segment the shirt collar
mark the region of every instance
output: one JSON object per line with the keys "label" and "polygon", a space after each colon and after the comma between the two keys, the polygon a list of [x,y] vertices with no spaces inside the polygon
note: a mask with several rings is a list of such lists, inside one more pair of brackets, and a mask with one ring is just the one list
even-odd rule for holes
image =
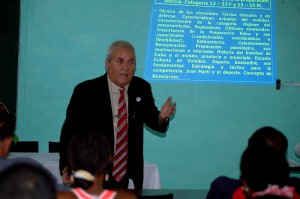
{"label": "shirt collar", "polygon": [[[119,94],[119,90],[122,88],[120,87],[111,81],[108,74],[107,73],[108,82],[111,88],[111,90],[114,94],[115,93]],[[129,85],[130,84],[128,84],[124,86],[125,90],[125,93],[127,93]]]}

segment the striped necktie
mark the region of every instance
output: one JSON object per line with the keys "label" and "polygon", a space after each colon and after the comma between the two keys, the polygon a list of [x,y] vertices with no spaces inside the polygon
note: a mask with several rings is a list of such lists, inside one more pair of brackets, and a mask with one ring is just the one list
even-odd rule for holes
{"label": "striped necktie", "polygon": [[126,173],[127,166],[128,150],[128,121],[126,103],[124,95],[124,88],[120,88],[120,93],[118,111],[117,127],[116,134],[116,144],[114,156],[113,161],[113,170],[112,174],[115,179],[119,182],[122,180]]}

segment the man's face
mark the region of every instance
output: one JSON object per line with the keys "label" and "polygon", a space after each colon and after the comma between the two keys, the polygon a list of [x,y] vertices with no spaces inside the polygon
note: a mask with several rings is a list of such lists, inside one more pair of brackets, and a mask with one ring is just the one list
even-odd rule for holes
{"label": "man's face", "polygon": [[113,83],[114,83],[120,87],[123,87],[129,83],[134,75],[136,63],[135,56],[135,52],[130,49],[117,47],[113,52],[110,60],[105,62],[106,67],[109,77]]}

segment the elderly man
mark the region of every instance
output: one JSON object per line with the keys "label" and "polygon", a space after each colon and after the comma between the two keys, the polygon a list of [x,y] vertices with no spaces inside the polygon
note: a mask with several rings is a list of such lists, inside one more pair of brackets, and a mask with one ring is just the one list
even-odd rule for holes
{"label": "elderly man", "polygon": [[131,178],[136,189],[141,189],[143,185],[143,168],[144,164],[143,153],[143,129],[145,124],[152,129],[162,133],[166,132],[169,122],[169,118],[175,113],[176,103],[172,103],[172,99],[170,96],[165,102],[160,111],[156,107],[152,93],[150,84],[144,80],[134,75],[136,64],[136,59],[134,47],[128,41],[116,41],[108,48],[105,64],[107,73],[97,78],[83,82],[76,86],[67,109],[67,115],[62,130],[60,140],[61,149],[60,156],[60,168],[64,183],[70,183],[66,150],[69,141],[72,135],[79,129],[88,127],[99,129],[106,134],[109,139],[114,156],[112,164],[108,172],[110,177],[106,185],[109,188],[127,188],[129,180]]}

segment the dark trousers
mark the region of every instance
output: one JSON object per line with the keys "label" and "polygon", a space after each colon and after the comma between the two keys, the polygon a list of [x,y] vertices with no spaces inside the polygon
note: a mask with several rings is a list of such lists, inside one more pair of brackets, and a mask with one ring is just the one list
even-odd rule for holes
{"label": "dark trousers", "polygon": [[120,182],[116,181],[110,174],[109,179],[108,181],[104,181],[104,188],[106,189],[119,188],[128,189],[129,179],[126,175]]}

